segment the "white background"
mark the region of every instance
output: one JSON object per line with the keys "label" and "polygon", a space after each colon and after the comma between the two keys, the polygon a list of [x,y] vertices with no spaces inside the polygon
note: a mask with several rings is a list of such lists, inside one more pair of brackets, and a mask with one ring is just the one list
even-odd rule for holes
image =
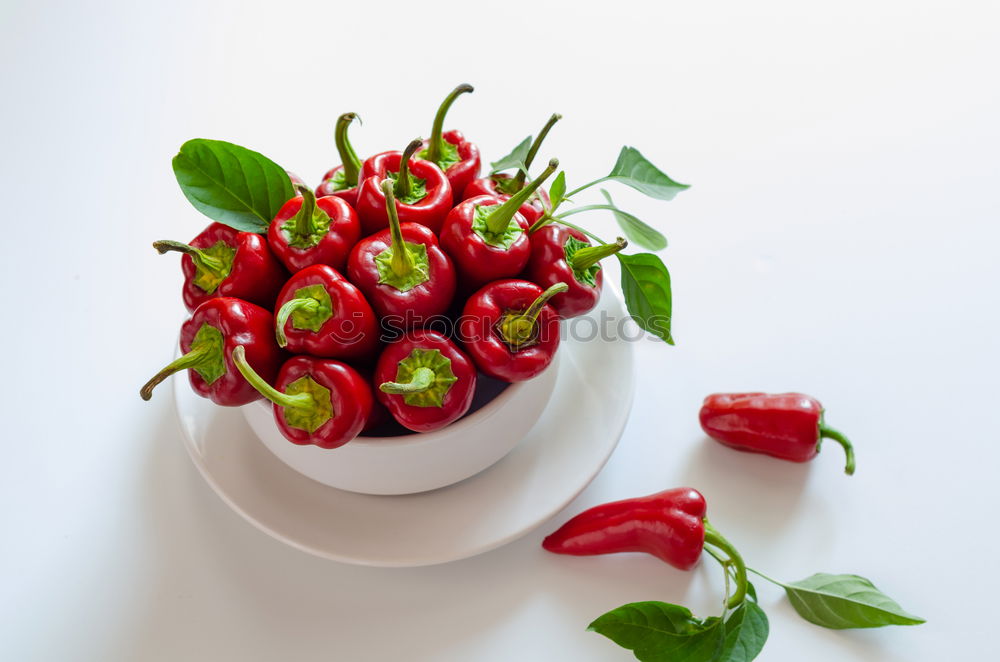
{"label": "white background", "polygon": [[[989,622],[997,589],[998,324],[998,11],[992,2],[432,3],[8,2],[0,5],[1,178],[5,195],[2,250],[4,459],[0,464],[0,656],[5,660],[551,660],[628,660],[631,655],[584,628],[593,617],[627,601],[655,599],[684,603],[705,616],[717,609],[720,573],[709,563],[688,574],[638,554],[579,559],[546,555],[538,545],[543,535],[586,506],[679,485],[697,486],[708,498],[712,520],[757,568],[791,581],[818,571],[861,573],[929,623],[918,627],[832,633],[799,620],[777,589],[757,582],[772,630],[761,660],[940,660],[982,655],[993,647]],[[467,80],[478,90],[458,101],[449,119],[495,159],[557,111],[565,115],[543,150],[566,164],[571,186],[606,173],[622,144],[634,144],[669,174],[694,186],[668,205],[618,190],[617,202],[663,229],[672,243],[664,255],[674,279],[676,347],[642,343],[636,405],[617,454],[588,490],[561,515],[513,544],[480,557],[438,567],[397,570],[352,567],[313,558],[269,538],[231,512],[207,487],[183,451],[168,389],[143,404],[136,388],[172,356],[181,313],[177,260],[154,255],[152,239],[192,237],[206,222],[181,196],[168,164],[181,143],[192,136],[225,139],[257,149],[313,182],[337,159],[331,136],[335,116],[352,109],[365,119],[351,134],[360,153],[396,148],[429,129],[434,108],[448,89]],[[741,389],[813,392],[858,448],[858,474],[847,479],[836,444],[805,466],[731,452],[706,440],[697,425],[697,408],[707,392]],[[596,213],[586,222],[610,236],[611,221]]]}

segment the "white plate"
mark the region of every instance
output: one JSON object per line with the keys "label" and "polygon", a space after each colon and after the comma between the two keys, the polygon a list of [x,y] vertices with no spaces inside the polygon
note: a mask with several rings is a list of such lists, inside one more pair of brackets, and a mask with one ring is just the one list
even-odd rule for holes
{"label": "white plate", "polygon": [[[634,389],[633,354],[630,342],[597,336],[590,340],[566,338],[559,350],[561,357],[556,388],[542,418],[513,451],[486,471],[449,487],[425,493],[400,496],[374,496],[341,491],[310,480],[286,466],[257,439],[238,408],[222,408],[192,393],[187,378],[174,379],[175,401],[188,452],[206,480],[226,503],[251,523],[281,541],[312,554],[342,562],[378,566],[419,566],[458,560],[494,549],[523,535],[561,510],[589,484],[610,457],[621,435],[631,407]],[[607,286],[600,304],[591,314],[596,323],[604,313],[616,321],[625,316],[621,303]]]}

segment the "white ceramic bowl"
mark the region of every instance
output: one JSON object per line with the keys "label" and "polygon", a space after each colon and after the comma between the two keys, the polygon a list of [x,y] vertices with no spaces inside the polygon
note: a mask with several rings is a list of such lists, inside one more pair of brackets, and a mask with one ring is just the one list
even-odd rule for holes
{"label": "white ceramic bowl", "polygon": [[510,385],[482,407],[443,429],[433,432],[392,437],[360,437],[335,450],[292,444],[281,435],[274,420],[272,405],[263,399],[246,405],[241,409],[250,426],[266,447],[283,462],[294,470],[325,485],[353,492],[381,495],[395,495],[422,492],[454,484],[485,470],[509,453],[527,434],[542,414],[553,392],[560,364],[558,351],[552,364],[541,374],[530,380]]}

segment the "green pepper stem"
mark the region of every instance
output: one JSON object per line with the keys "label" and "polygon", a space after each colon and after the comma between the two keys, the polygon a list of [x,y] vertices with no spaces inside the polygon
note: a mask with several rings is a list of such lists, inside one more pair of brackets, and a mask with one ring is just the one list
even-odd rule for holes
{"label": "green pepper stem", "polygon": [[174,360],[155,375],[140,388],[140,396],[145,401],[150,401],[153,389],[170,376],[183,370],[196,368],[208,359],[213,349],[210,345],[205,344],[195,348]]}
{"label": "green pepper stem", "polygon": [[316,402],[310,394],[302,393],[291,395],[276,390],[254,371],[246,359],[244,346],[238,345],[232,349],[231,357],[233,362],[245,380],[267,399],[277,405],[288,408],[311,409],[316,408]]}
{"label": "green pepper stem", "polygon": [[[726,603],[727,608],[734,609],[744,601],[747,589],[747,569],[741,556],[733,545],[705,520],[704,525],[705,532],[704,544],[711,545],[725,553],[729,561],[721,563],[727,573],[729,564],[735,569],[735,581],[736,587],[733,595],[729,596]],[[718,561],[718,556],[713,555]]]}
{"label": "green pepper stem", "polygon": [[389,221],[392,255],[391,264],[393,272],[398,276],[404,276],[410,273],[414,267],[414,263],[403,239],[394,196],[392,183],[387,179],[380,184],[386,199],[386,209]]}
{"label": "green pepper stem", "polygon": [[827,438],[835,439],[844,449],[846,456],[845,474],[853,475],[855,471],[855,456],[852,443],[840,432],[832,428],[825,425],[825,423],[821,422],[819,428],[820,439]]}
{"label": "green pepper stem", "polygon": [[514,179],[512,186],[514,190],[518,190],[523,187],[526,177],[526,171],[531,165],[543,141],[555,123],[562,119],[562,114],[554,113],[549,119],[540,132],[530,145],[529,151],[525,158],[524,164],[525,168],[524,170],[519,169]]}
{"label": "green pepper stem", "polygon": [[568,285],[562,281],[549,287],[522,313],[508,313],[502,321],[500,327],[500,333],[506,343],[514,349],[526,344],[534,338],[537,319],[542,309],[551,298],[568,290]]}
{"label": "green pepper stem", "polygon": [[168,240],[154,241],[152,245],[161,255],[171,251],[180,252],[185,254],[191,257],[196,267],[200,271],[207,271],[222,278],[226,275],[226,268],[223,262],[199,249],[184,243]]}
{"label": "green pepper stem", "polygon": [[316,197],[312,190],[305,186],[301,185],[295,186],[303,199],[302,204],[295,217],[295,234],[301,237],[309,237],[317,231],[317,224],[315,220],[316,212]]}
{"label": "green pepper stem", "polygon": [[412,184],[409,168],[409,161],[417,150],[422,146],[423,141],[418,138],[410,142],[404,150],[401,159],[394,190],[396,197],[405,198],[411,194]]}
{"label": "green pepper stem", "polygon": [[356,113],[350,112],[343,114],[339,117],[335,127],[335,142],[342,164],[345,182],[348,184],[348,188],[353,188],[357,186],[358,179],[361,166],[361,162],[347,136],[348,127],[356,119],[361,120]]}
{"label": "green pepper stem", "polygon": [[473,86],[463,83],[455,88],[445,99],[440,106],[434,118],[432,129],[427,151],[427,160],[437,163],[441,159],[443,147],[442,140],[443,127],[445,118],[452,104],[461,94],[474,92]]}
{"label": "green pepper stem", "polygon": [[574,253],[571,262],[571,266],[574,271],[583,271],[596,264],[601,260],[614,254],[619,252],[628,246],[627,240],[619,236],[613,244],[604,244],[583,248]]}
{"label": "green pepper stem", "polygon": [[435,373],[432,369],[425,367],[421,367],[414,371],[411,381],[409,383],[387,382],[380,384],[379,388],[381,392],[392,394],[406,394],[423,392],[429,389],[432,385],[436,377]]}
{"label": "green pepper stem", "polygon": [[559,159],[551,159],[545,171],[537,178],[512,196],[501,205],[489,213],[485,221],[488,231],[492,234],[500,234],[505,231],[514,215],[518,210],[553,172],[559,167]]}
{"label": "green pepper stem", "polygon": [[287,338],[284,329],[286,323],[291,314],[295,311],[304,309],[310,312],[315,312],[319,308],[320,304],[315,298],[302,297],[291,299],[282,305],[275,317],[276,332],[276,339],[280,347],[287,347]]}

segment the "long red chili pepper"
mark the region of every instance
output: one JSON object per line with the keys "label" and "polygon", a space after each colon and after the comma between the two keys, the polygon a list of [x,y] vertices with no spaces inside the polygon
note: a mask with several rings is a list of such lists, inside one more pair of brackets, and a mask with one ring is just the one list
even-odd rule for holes
{"label": "long red chili pepper", "polygon": [[599,261],[627,247],[627,241],[619,237],[615,243],[593,246],[582,232],[558,223],[551,223],[536,230],[531,236],[531,256],[526,268],[524,277],[542,287],[546,288],[558,282],[566,282],[569,290],[554,297],[550,302],[562,318],[571,318],[589,312],[597,305],[602,290],[603,274]]}
{"label": "long red chili pepper", "polygon": [[232,361],[247,381],[274,405],[274,416],[280,432],[291,442],[300,445],[314,445],[328,449],[340,447],[357,437],[368,421],[373,403],[373,397],[369,383],[353,368],[336,360],[297,356],[286,361],[279,371],[274,387],[256,373],[247,360],[244,347],[238,344],[232,351]]}
{"label": "long red chili pepper", "polygon": [[474,92],[474,88],[467,84],[460,84],[449,94],[439,108],[434,119],[430,138],[422,144],[422,150],[417,156],[434,163],[444,172],[451,185],[453,196],[453,204],[457,204],[463,197],[463,192],[468,184],[478,176],[481,165],[480,151],[476,145],[466,140],[460,130],[443,131],[444,120],[452,104],[461,94]]}
{"label": "long red chili pepper", "polygon": [[827,437],[835,440],[844,448],[846,455],[845,471],[849,476],[855,472],[855,460],[853,446],[843,434],[825,424],[823,415],[824,410],[819,401],[810,396],[798,393],[771,394],[759,393],[712,394],[706,397],[699,414],[700,423],[707,435],[723,444],[739,450],[761,453],[796,462],[806,462],[818,454],[822,440]]}
{"label": "long red chili pepper", "polygon": [[249,232],[242,232],[221,223],[212,223],[188,244],[167,240],[155,241],[152,246],[161,254],[171,251],[182,252],[181,265],[184,276],[182,296],[185,305],[191,313],[206,300],[218,297],[235,297],[270,308],[287,275],[281,265],[271,253],[263,236]]}
{"label": "long red chili pepper", "polygon": [[412,222],[424,225],[437,234],[445,217],[452,207],[452,195],[450,183],[440,168],[432,162],[413,157],[422,144],[419,139],[411,142],[403,152],[391,151],[377,154],[365,161],[362,167],[356,208],[361,222],[363,235],[369,235],[389,226],[389,219],[386,209],[386,198],[381,183],[388,178],[392,181],[396,212],[401,222]]}
{"label": "long red chili pepper", "polygon": [[446,337],[434,331],[418,329],[409,332],[386,347],[377,363],[374,379],[378,386],[377,399],[385,405],[396,420],[406,428],[419,432],[427,432],[445,427],[465,414],[471,405],[476,385],[476,369],[471,359]]}
{"label": "long red chili pepper", "polygon": [[222,297],[208,300],[198,307],[190,319],[182,324],[179,344],[183,355],[161,370],[141,388],[140,395],[145,401],[150,399],[154,388],[168,377],[183,370],[188,370],[192,388],[197,394],[223,406],[240,406],[259,399],[260,395],[241,375],[229,359],[232,349],[238,344],[245,344],[248,361],[263,380],[272,383],[286,355],[274,341],[272,313],[264,308],[236,298]]}
{"label": "long red chili pepper", "polygon": [[497,197],[481,196],[463,201],[450,211],[446,218],[440,234],[441,245],[455,262],[461,284],[468,292],[497,279],[515,277],[523,270],[532,252],[528,231],[530,223],[517,211],[558,167],[558,160],[552,159],[544,173],[530,184],[505,201]]}
{"label": "long red chili pepper", "polygon": [[544,539],[543,546],[549,552],[572,555],[597,555],[626,552],[646,552],[681,570],[689,570],[696,565],[706,545],[720,550],[734,571],[736,586],[728,601],[729,608],[737,607],[745,597],[747,585],[746,567],[738,551],[708,523],[706,517],[707,507],[704,497],[693,488],[675,488],[647,496],[608,503],[593,507],[572,518],[555,532]]}
{"label": "long red chili pepper", "polygon": [[361,162],[347,136],[348,127],[356,119],[360,122],[360,118],[353,112],[343,114],[339,117],[335,127],[335,143],[341,160],[341,164],[332,168],[324,174],[321,184],[316,189],[314,194],[318,197],[335,196],[343,199],[353,207],[357,205],[357,199]]}
{"label": "long red chili pepper", "polygon": [[293,273],[315,264],[327,264],[339,270],[344,268],[349,253],[360,237],[361,233],[360,222],[354,209],[341,197],[330,196],[317,198],[308,187],[299,186],[300,195],[286,202],[268,228],[268,243],[275,256]]}

